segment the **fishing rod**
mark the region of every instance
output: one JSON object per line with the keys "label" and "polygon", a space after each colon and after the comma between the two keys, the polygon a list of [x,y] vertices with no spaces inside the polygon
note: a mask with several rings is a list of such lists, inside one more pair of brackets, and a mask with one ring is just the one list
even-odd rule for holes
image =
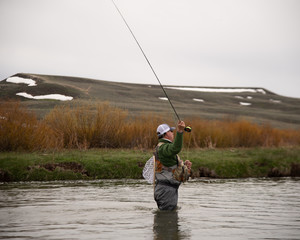
{"label": "fishing rod", "polygon": [[[131,34],[141,51],[143,55],[151,69],[164,93],[168,100],[173,110],[179,121],[181,121],[178,114],[177,114],[176,110],[166,92],[159,79],[157,75],[148,58],[142,48],[134,34],[129,25],[125,19],[123,15],[114,1],[115,0],[111,0],[118,12],[122,18],[124,22]],[[187,132],[191,132],[191,128],[192,127],[188,126],[183,129]]]}

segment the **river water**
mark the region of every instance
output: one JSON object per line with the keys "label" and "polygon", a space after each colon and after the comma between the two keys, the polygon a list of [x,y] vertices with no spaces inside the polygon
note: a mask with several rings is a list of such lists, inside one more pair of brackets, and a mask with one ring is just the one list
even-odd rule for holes
{"label": "river water", "polygon": [[52,182],[8,183],[0,183],[0,239],[206,239],[300,239],[300,179],[285,178],[279,179],[197,180],[193,180],[182,185],[179,190],[178,210],[170,212],[158,211],[153,198],[153,187],[142,180],[113,180]]}

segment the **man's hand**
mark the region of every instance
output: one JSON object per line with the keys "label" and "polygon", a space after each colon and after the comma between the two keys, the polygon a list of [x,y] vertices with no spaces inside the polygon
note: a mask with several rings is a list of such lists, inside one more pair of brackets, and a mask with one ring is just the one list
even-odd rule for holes
{"label": "man's hand", "polygon": [[183,133],[182,132],[184,131],[185,127],[185,123],[183,121],[179,121],[177,127],[177,132]]}
{"label": "man's hand", "polygon": [[188,160],[186,160],[184,164],[186,165],[188,169],[191,169],[192,165],[192,164],[193,163]]}

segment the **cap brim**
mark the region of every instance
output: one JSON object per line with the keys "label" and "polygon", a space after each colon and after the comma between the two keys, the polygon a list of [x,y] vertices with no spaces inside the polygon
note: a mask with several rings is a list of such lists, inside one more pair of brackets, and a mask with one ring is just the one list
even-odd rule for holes
{"label": "cap brim", "polygon": [[170,131],[172,131],[172,133],[175,129],[175,127],[170,127]]}

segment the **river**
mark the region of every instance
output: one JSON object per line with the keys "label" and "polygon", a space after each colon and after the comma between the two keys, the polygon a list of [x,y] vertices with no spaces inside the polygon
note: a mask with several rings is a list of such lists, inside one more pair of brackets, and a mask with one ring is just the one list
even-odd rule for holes
{"label": "river", "polygon": [[158,210],[153,199],[153,187],[142,180],[115,180],[81,181],[40,182],[18,183],[0,183],[0,239],[153,239],[294,239],[300,239],[300,178],[284,178],[280,179],[247,179],[211,180],[207,179],[193,180],[182,185],[179,190],[178,210],[170,212],[163,212]]}

